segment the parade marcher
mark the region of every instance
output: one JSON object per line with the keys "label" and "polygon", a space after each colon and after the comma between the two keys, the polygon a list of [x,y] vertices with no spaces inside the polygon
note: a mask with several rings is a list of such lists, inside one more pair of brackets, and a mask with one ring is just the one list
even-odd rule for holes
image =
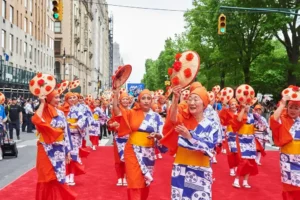
{"label": "parade marcher", "polygon": [[[181,113],[178,112],[178,104],[181,87],[173,87],[173,96],[172,105],[170,109],[169,115],[166,120],[166,127],[176,127],[170,129],[164,127],[165,138],[160,142],[166,146],[175,149],[171,143],[173,141],[177,138],[176,156],[173,165],[171,185],[172,185],[172,199],[180,198],[181,199],[186,198],[191,199],[195,195],[200,196],[206,199],[211,199],[212,197],[211,191],[212,179],[212,170],[210,160],[213,156],[214,149],[217,143],[218,135],[218,127],[215,126],[213,121],[204,116],[204,111],[207,106],[209,101],[206,89],[203,87],[196,88],[191,92],[187,101],[187,109],[183,109]],[[200,180],[195,183],[190,185],[185,183],[186,179],[188,182],[191,176]],[[197,187],[197,184],[201,184],[205,182],[205,187]]]}
{"label": "parade marcher", "polygon": [[[125,169],[124,151],[126,143],[127,142],[129,137],[129,132],[127,135],[121,136],[118,135],[118,129],[120,124],[114,119],[116,119],[113,111],[112,113],[112,117],[108,122],[108,128],[112,131],[114,132],[114,142],[113,140],[114,148],[115,168],[118,180],[116,185],[119,186],[123,185],[124,186],[128,186],[126,178]],[[128,93],[124,91],[120,91],[119,102],[119,106],[120,110],[123,110],[120,112],[127,112],[125,111],[129,109],[129,101],[130,101]]]}
{"label": "parade marcher", "polygon": [[71,159],[70,154],[72,147],[67,122],[63,113],[57,107],[60,100],[58,90],[53,90],[55,86],[55,80],[53,76],[45,74],[39,73],[30,81],[30,90],[34,95],[39,96],[41,104],[32,118],[32,122],[36,125],[38,139],[37,146],[37,162],[36,167],[38,175],[38,179],[35,200],[54,200],[75,199],[77,195],[69,189],[69,187],[65,184],[66,180],[66,163],[69,163]]}
{"label": "parade marcher", "polygon": [[5,103],[5,98],[4,94],[0,92],[0,160],[4,159],[2,157],[1,143],[2,145],[3,138],[5,134],[6,128],[6,124],[5,124],[7,120],[6,114],[5,112],[5,108],[3,106],[4,101]]}
{"label": "parade marcher", "polygon": [[268,136],[269,129],[269,125],[267,121],[262,115],[263,109],[261,105],[259,104],[258,104],[254,107],[253,114],[255,121],[255,136],[256,140],[257,154],[256,161],[258,165],[261,165],[260,159],[261,161],[261,156],[265,156],[266,155],[265,150],[265,143],[269,141],[269,134]]}
{"label": "parade marcher", "polygon": [[253,176],[258,174],[258,167],[256,161],[256,145],[254,133],[254,124],[255,120],[253,114],[254,113],[250,113],[250,107],[253,101],[255,93],[252,87],[248,85],[244,84],[236,88],[236,97],[239,102],[241,107],[238,114],[233,119],[231,123],[234,133],[237,133],[237,148],[239,156],[239,162],[237,167],[235,179],[233,183],[233,187],[240,188],[240,178],[243,178],[242,186],[245,188],[251,188],[248,181],[250,175]]}
{"label": "parade marcher", "polygon": [[126,177],[128,185],[128,189],[127,191],[129,200],[146,200],[148,197],[150,185],[153,180],[153,172],[155,160],[154,157],[154,151],[155,139],[161,140],[162,136],[162,132],[163,122],[161,116],[151,110],[152,97],[150,91],[146,89],[141,92],[138,97],[138,101],[133,109],[122,111],[118,105],[119,88],[114,91],[113,109],[115,116],[120,116],[120,126],[118,132],[118,136],[121,137],[129,133],[129,139],[125,146],[124,155],[126,170]]}
{"label": "parade marcher", "polygon": [[100,120],[99,120],[102,116],[103,114],[101,110],[100,105],[101,103],[99,99],[96,99],[93,103],[95,107],[93,111],[93,116],[94,120],[91,124],[89,130],[89,137],[92,144],[92,149],[95,150],[96,150],[96,148],[99,144],[100,126]]}
{"label": "parade marcher", "polygon": [[228,103],[229,107],[230,108],[223,107],[219,114],[220,119],[223,126],[226,127],[225,134],[225,141],[222,146],[225,146],[227,157],[227,159],[230,171],[230,176],[235,176],[236,174],[236,170],[239,162],[239,158],[236,139],[237,141],[237,134],[233,131],[232,126],[232,121],[237,115],[238,107],[238,103],[236,99],[235,98],[231,98]]}
{"label": "parade marcher", "polygon": [[74,176],[84,174],[85,172],[84,167],[82,163],[81,158],[79,154],[79,149],[81,148],[82,144],[82,138],[85,133],[85,129],[88,127],[88,123],[86,111],[83,107],[79,105],[77,95],[69,92],[65,96],[65,101],[67,101],[70,106],[70,110],[67,116],[67,122],[68,122],[71,134],[71,138],[73,146],[73,148],[70,153],[72,159],[69,165],[67,165],[67,175],[66,182],[70,185],[75,185],[75,183]]}
{"label": "parade marcher", "polygon": [[[153,103],[151,107],[152,111],[153,111],[157,113],[161,114],[161,110],[162,108],[159,104],[155,103],[154,104]],[[162,159],[162,156],[160,151],[158,147],[156,145],[155,150],[155,159],[158,159],[156,158]]]}
{"label": "parade marcher", "polygon": [[[281,181],[283,186],[283,190],[282,194],[283,200],[300,200],[300,179],[299,175],[300,171],[300,162],[299,158],[300,154],[300,116],[300,92],[299,87],[295,86],[291,86],[282,91],[283,96],[281,100],[277,109],[271,117],[270,120],[270,125],[272,132],[274,142],[276,146],[280,147],[280,157],[281,177]],[[285,108],[287,103],[287,110]]]}

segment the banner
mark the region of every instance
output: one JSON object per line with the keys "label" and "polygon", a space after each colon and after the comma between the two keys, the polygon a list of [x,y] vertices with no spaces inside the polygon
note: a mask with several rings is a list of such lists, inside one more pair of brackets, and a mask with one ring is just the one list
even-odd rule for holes
{"label": "banner", "polygon": [[131,96],[137,97],[142,90],[145,89],[145,85],[142,83],[128,83],[127,86],[127,91],[129,95],[133,95]]}

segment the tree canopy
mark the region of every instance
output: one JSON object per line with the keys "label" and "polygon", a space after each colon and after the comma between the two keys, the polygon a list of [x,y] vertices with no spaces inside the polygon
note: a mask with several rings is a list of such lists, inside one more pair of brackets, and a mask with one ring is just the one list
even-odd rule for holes
{"label": "tree canopy", "polygon": [[[192,50],[198,52],[201,58],[201,64],[199,73],[197,79],[209,90],[215,85],[235,87],[241,84],[246,83],[252,85],[257,92],[270,93],[279,96],[281,91],[290,84],[297,84],[300,76],[298,62],[300,54],[299,50],[300,40],[300,25],[296,23],[298,16],[278,13],[260,12],[240,12],[237,10],[228,10],[220,11],[220,6],[275,8],[299,8],[300,3],[290,0],[279,1],[269,0],[258,1],[232,0],[193,0],[193,8],[184,14],[186,22],[186,32],[166,40],[164,48],[156,60],[146,60],[146,73],[142,80],[150,90],[154,90],[164,88],[164,81],[166,80],[167,70],[173,64],[175,54],[186,50]],[[218,35],[218,17],[223,11],[226,17],[226,34]]]}

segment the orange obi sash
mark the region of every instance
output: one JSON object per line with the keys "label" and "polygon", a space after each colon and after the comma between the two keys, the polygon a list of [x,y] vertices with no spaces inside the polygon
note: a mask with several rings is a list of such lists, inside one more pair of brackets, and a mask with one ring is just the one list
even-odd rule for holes
{"label": "orange obi sash", "polygon": [[[68,123],[72,123],[72,124],[77,122],[78,120],[74,118],[68,118],[67,121]],[[73,126],[69,125],[69,128],[72,129],[76,129],[77,127],[78,126]]]}
{"label": "orange obi sash", "polygon": [[210,167],[210,159],[208,156],[204,155],[204,153],[200,151],[192,150],[185,148],[179,146],[177,150],[176,157],[174,163],[179,164],[195,166],[204,167]]}
{"label": "orange obi sash", "polygon": [[245,125],[241,125],[243,126],[239,129],[238,134],[253,135],[255,133],[254,126],[253,124],[243,124]]}
{"label": "orange obi sash", "polygon": [[281,148],[281,152],[287,154],[300,154],[300,141],[292,140],[294,141],[292,141],[289,143],[285,145]]}
{"label": "orange obi sash", "polygon": [[[39,142],[44,143],[45,142],[43,137],[42,134],[41,134],[38,132],[36,132],[36,135],[39,139],[38,138]],[[54,141],[56,142],[60,142],[64,141],[64,132],[62,132],[59,137]]]}
{"label": "orange obi sash", "polygon": [[97,114],[93,114],[94,121],[95,120],[99,120],[99,116]]}
{"label": "orange obi sash", "polygon": [[129,137],[128,142],[131,144],[144,147],[154,147],[154,140],[152,137],[151,139],[147,138],[149,135],[149,133],[136,131],[137,132],[132,132]]}
{"label": "orange obi sash", "polygon": [[233,132],[232,126],[230,125],[228,125],[226,131],[229,132]]}

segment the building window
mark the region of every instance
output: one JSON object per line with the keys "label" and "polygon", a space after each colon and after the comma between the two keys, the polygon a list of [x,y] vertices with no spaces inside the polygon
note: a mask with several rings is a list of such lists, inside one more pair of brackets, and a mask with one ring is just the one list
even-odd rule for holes
{"label": "building window", "polygon": [[27,18],[25,16],[24,21],[24,30],[26,34],[27,32]]}
{"label": "building window", "polygon": [[54,25],[54,32],[57,33],[61,33],[61,22],[55,22]]}
{"label": "building window", "polygon": [[33,24],[30,20],[29,29],[29,34],[32,35],[32,28]]}
{"label": "building window", "polygon": [[11,5],[10,8],[10,12],[9,19],[12,24],[14,21],[13,22],[14,18],[14,9]]}
{"label": "building window", "polygon": [[29,58],[32,59],[32,45],[29,45]]}
{"label": "building window", "polygon": [[16,38],[16,52],[18,55],[18,50],[19,40],[20,39]]}
{"label": "building window", "polygon": [[60,55],[61,53],[61,41],[54,41],[54,49],[55,55]]}
{"label": "building window", "polygon": [[27,44],[28,43],[24,42],[24,58],[27,58]]}
{"label": "building window", "polygon": [[21,56],[22,54],[22,40],[20,38],[20,52],[19,50]]}
{"label": "building window", "polygon": [[27,8],[27,0],[24,0],[24,7]]}
{"label": "building window", "polygon": [[2,48],[5,48],[6,46],[6,31],[2,30],[1,39],[1,44]]}
{"label": "building window", "polygon": [[6,0],[2,0],[2,17],[5,18],[6,18]]}
{"label": "building window", "polygon": [[17,9],[17,16],[16,14],[17,20],[16,19],[16,24],[19,28],[19,11]]}
{"label": "building window", "polygon": [[13,51],[13,36],[11,33],[9,36],[9,49],[12,53]]}
{"label": "building window", "polygon": [[29,10],[32,14],[32,0],[29,0]]}

